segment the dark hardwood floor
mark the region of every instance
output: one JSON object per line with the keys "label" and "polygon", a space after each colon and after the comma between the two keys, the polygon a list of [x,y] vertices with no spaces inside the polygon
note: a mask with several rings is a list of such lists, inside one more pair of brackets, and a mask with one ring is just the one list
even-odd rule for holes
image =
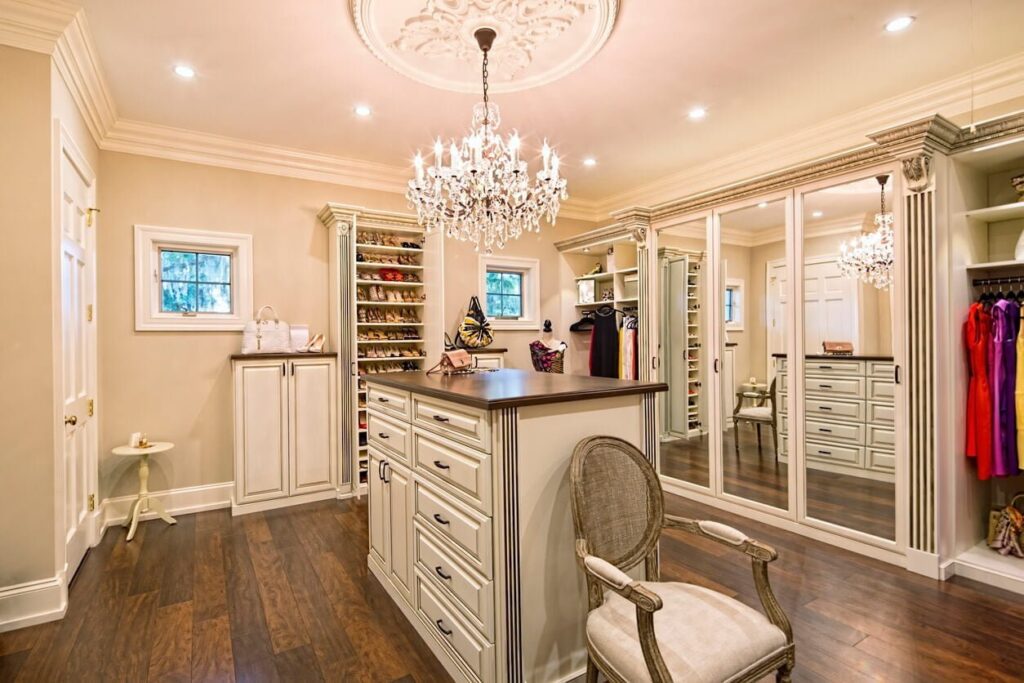
{"label": "dark hardwood floor", "polygon": [[[143,523],[135,541],[126,545],[122,528],[109,529],[101,544],[89,553],[72,585],[66,619],[0,635],[0,681],[434,681],[448,681],[448,677],[366,568],[367,522],[365,500],[313,504],[231,519],[226,510],[179,516],[176,527],[157,521]],[[943,583],[670,495],[667,504],[670,513],[722,521],[776,547],[781,557],[770,569],[772,583],[795,628],[797,651],[796,681],[1021,681],[1024,642],[1024,599],[962,578]],[[748,560],[733,550],[675,531],[667,532],[661,545],[664,580],[692,581],[758,606]]]}
{"label": "dark hardwood floor", "polygon": [[[895,484],[814,469],[807,471],[807,503],[809,516],[887,539],[895,539]],[[754,428],[746,425],[725,432],[723,446],[723,488],[727,493],[782,509],[787,509],[788,465],[776,461],[770,428],[762,428],[762,444],[759,449]],[[661,474],[707,487],[709,480],[709,438],[705,435],[697,438],[663,441],[661,451]],[[737,433],[739,440],[739,456],[735,453]]]}

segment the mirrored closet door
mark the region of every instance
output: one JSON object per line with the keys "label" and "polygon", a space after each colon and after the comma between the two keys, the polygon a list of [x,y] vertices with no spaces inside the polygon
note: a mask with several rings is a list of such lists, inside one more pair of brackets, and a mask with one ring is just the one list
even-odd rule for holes
{"label": "mirrored closet door", "polygon": [[660,293],[660,339],[661,377],[670,387],[661,397],[661,427],[660,470],[662,475],[707,489],[711,484],[711,451],[709,428],[712,422],[708,391],[711,366],[711,330],[709,316],[710,274],[707,245],[709,215],[658,232],[658,278]]}
{"label": "mirrored closet door", "polygon": [[715,214],[718,259],[716,316],[719,332],[717,378],[721,400],[721,472],[723,493],[782,510],[789,510],[789,468],[786,460],[787,434],[785,357],[787,320],[786,271],[788,196],[761,200]]}
{"label": "mirrored closet door", "polygon": [[806,517],[889,540],[896,540],[896,497],[897,441],[894,313],[895,262],[893,229],[893,174],[879,173],[801,195],[802,308],[803,384],[803,482]]}

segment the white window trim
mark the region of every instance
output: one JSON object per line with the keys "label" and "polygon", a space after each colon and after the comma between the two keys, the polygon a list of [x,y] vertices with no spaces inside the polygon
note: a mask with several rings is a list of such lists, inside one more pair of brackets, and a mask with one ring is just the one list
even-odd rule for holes
{"label": "white window trim", "polygon": [[[209,231],[142,225],[135,225],[135,330],[140,331],[241,331],[247,321],[252,318],[253,302],[252,279],[252,236],[247,234]],[[167,248],[195,251],[211,250],[232,253],[232,312],[228,314],[202,313],[192,316],[160,311],[159,270],[159,251]]]}
{"label": "white window trim", "polygon": [[[479,288],[481,304],[493,330],[540,330],[540,298],[539,294],[540,282],[540,263],[538,259],[488,255],[480,255],[478,261]],[[493,318],[487,310],[486,283],[486,274],[489,267],[523,273],[523,315],[519,320]]]}
{"label": "white window trim", "polygon": [[734,299],[734,306],[738,315],[738,320],[725,323],[725,329],[729,331],[741,332],[744,331],[745,312],[744,287],[744,280],[737,278],[726,278],[726,288],[730,288],[735,290]]}

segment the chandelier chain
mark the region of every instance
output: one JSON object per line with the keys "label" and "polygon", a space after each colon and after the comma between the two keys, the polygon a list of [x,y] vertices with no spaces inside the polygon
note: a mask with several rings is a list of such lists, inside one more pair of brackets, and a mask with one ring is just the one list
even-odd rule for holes
{"label": "chandelier chain", "polygon": [[489,74],[488,69],[488,50],[483,50],[482,71],[482,83],[484,110],[484,120],[483,122],[486,129],[489,125],[489,89],[488,78]]}

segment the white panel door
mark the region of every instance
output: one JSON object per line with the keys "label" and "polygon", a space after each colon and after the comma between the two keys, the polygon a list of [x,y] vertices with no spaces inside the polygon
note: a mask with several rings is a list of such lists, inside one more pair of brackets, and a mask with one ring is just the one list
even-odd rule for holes
{"label": "white panel door", "polygon": [[805,264],[804,275],[804,288],[805,310],[804,317],[805,339],[805,352],[809,354],[822,353],[822,341],[844,341],[853,343],[859,349],[857,333],[858,307],[856,281],[840,274],[837,261],[833,258],[821,259],[808,259]]}
{"label": "white panel door", "polygon": [[384,472],[385,478],[385,486],[388,490],[387,524],[389,529],[389,571],[393,584],[411,599],[413,575],[412,534],[412,483],[409,469],[390,460]]}
{"label": "white panel door", "polygon": [[289,428],[291,444],[290,493],[294,495],[331,489],[335,487],[336,422],[337,418],[334,364],[329,358],[290,360],[290,388],[289,393],[290,419]]}
{"label": "white panel door", "polygon": [[247,361],[239,366],[235,374],[235,440],[236,504],[278,498],[288,495],[288,405],[286,363],[269,361]]}
{"label": "white panel door", "polygon": [[370,553],[382,567],[387,568],[388,556],[387,544],[389,504],[387,500],[387,487],[384,483],[382,471],[384,462],[377,453],[371,450],[369,454],[369,470],[367,475],[368,485],[369,549]]}
{"label": "white panel door", "polygon": [[788,279],[784,260],[768,264],[767,282],[768,314],[767,326],[768,356],[766,366],[770,372],[774,372],[773,354],[777,353],[786,354],[786,332],[788,303],[787,286]]}
{"label": "white panel door", "polygon": [[63,468],[63,494],[66,573],[70,581],[90,544],[90,533],[85,522],[89,511],[89,495],[96,492],[97,463],[97,434],[92,406],[96,376],[95,330],[91,312],[94,298],[95,230],[90,221],[90,207],[95,206],[95,189],[91,174],[72,148],[62,139],[60,161],[60,247],[62,336],[61,341],[62,368],[61,395],[64,419]]}

